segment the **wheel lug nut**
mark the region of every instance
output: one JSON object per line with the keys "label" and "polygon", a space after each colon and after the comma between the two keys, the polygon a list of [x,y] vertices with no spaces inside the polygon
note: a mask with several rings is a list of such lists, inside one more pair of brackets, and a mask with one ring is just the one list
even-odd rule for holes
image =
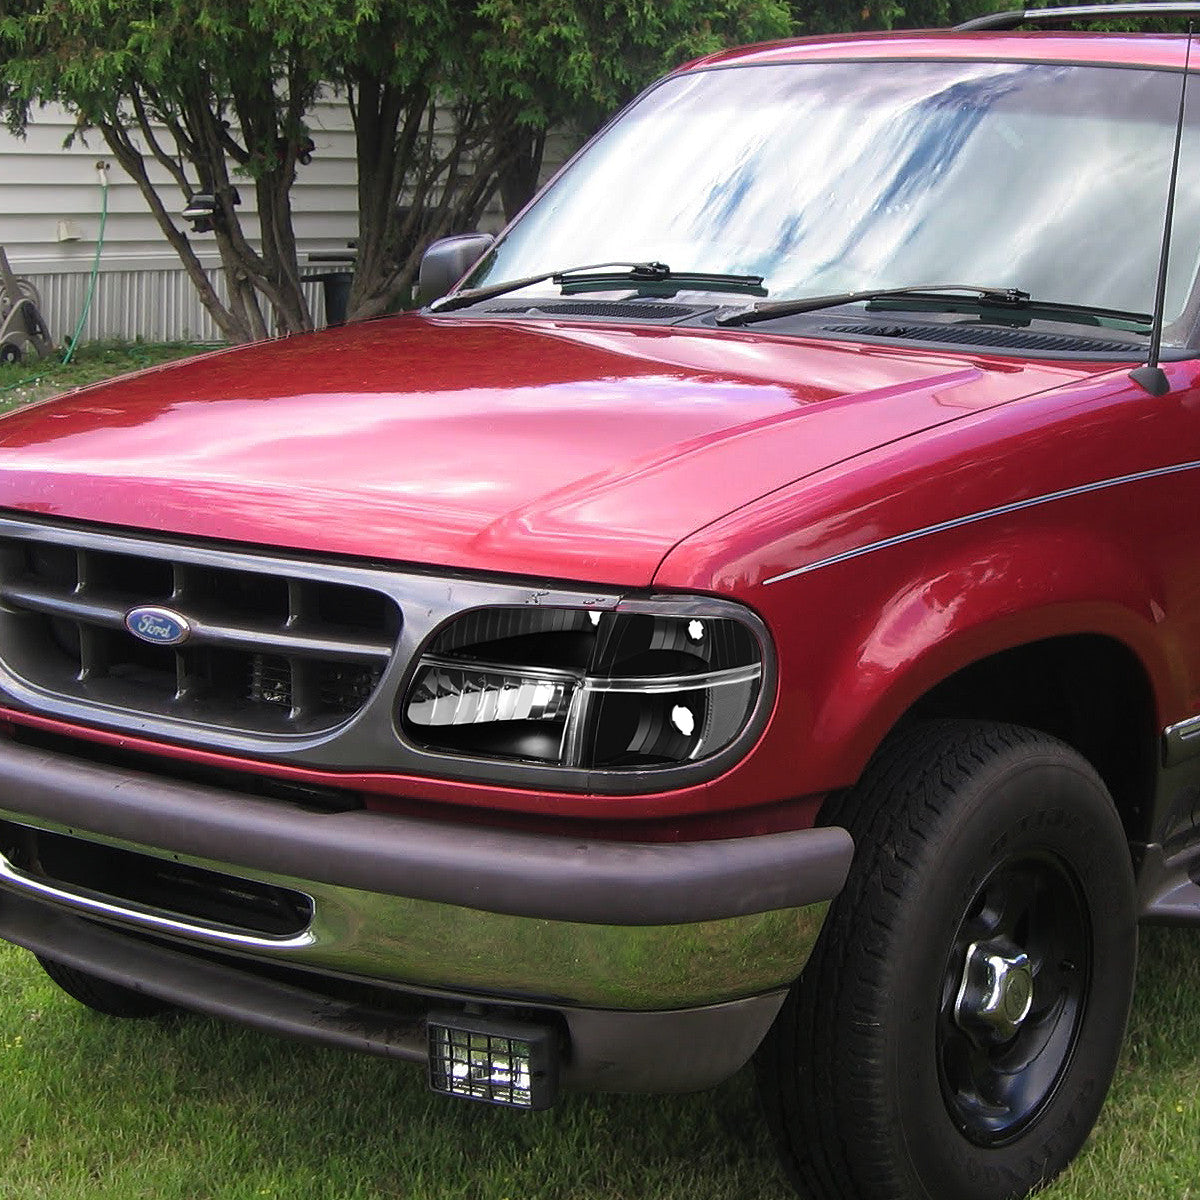
{"label": "wheel lug nut", "polygon": [[967,950],[962,978],[954,1012],[956,1022],[964,1031],[983,1035],[996,1042],[1007,1041],[1017,1033],[1031,1010],[1033,1001],[1033,975],[1028,956],[1017,948],[993,941],[973,944]]}

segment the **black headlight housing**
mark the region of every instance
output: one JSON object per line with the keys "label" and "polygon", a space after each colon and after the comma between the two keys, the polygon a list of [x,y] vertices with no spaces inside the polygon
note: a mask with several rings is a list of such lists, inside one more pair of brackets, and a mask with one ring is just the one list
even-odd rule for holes
{"label": "black headlight housing", "polygon": [[537,606],[478,608],[454,617],[425,644],[400,702],[397,719],[404,738],[423,751],[530,767],[542,766],[577,786],[597,773],[632,784],[635,776],[652,775],[658,786],[672,786],[699,775],[713,775],[742,755],[761,726],[766,694],[773,689],[773,659],[763,623],[742,606],[705,597],[627,601],[606,609]]}

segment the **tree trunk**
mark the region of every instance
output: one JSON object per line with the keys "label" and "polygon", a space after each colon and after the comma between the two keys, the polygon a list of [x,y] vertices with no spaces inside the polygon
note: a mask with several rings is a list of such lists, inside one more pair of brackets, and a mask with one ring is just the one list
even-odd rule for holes
{"label": "tree trunk", "polygon": [[512,125],[508,136],[509,156],[500,169],[500,190],[506,221],[512,221],[536,193],[544,155],[546,135],[544,130],[537,130],[527,127]]}
{"label": "tree trunk", "polygon": [[204,306],[225,337],[232,342],[253,341],[253,333],[249,325],[221,300],[186,235],[178,229],[147,173],[143,157],[120,127],[114,124],[102,123],[100,128],[115,158],[138,186],[162,232],[178,255]]}

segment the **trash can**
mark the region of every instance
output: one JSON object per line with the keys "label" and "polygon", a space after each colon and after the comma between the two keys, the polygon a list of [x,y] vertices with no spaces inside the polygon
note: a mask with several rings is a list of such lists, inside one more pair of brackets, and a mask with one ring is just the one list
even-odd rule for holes
{"label": "trash can", "polygon": [[353,275],[351,271],[337,271],[319,276],[322,286],[327,326],[343,325],[346,319]]}
{"label": "trash can", "polygon": [[330,264],[332,269],[302,276],[303,282],[321,282],[325,310],[326,326],[344,325],[346,319],[353,276],[353,270],[357,255],[355,243],[350,242],[346,251],[322,251],[310,253],[307,260],[311,263]]}

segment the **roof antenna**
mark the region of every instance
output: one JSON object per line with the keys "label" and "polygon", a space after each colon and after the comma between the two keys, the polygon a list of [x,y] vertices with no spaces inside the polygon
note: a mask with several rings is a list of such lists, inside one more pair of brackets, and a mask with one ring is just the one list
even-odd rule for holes
{"label": "roof antenna", "polygon": [[1161,396],[1170,391],[1170,385],[1165,373],[1159,365],[1161,346],[1168,262],[1175,205],[1190,58],[1193,38],[1193,22],[1189,21],[1187,45],[1179,98],[1179,105],[1158,273],[1147,363],[1131,371],[1129,377],[1150,395]]}

